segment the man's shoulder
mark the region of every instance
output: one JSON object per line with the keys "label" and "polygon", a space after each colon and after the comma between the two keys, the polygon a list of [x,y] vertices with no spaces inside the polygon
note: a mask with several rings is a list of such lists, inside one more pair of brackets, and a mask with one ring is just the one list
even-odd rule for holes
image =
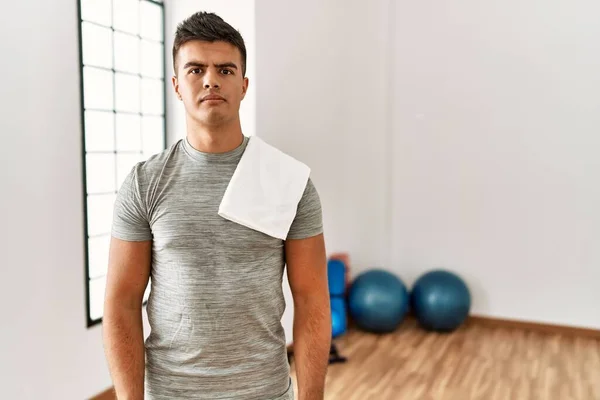
{"label": "man's shoulder", "polygon": [[164,173],[165,168],[169,163],[176,162],[179,156],[179,149],[181,144],[181,140],[178,141],[164,149],[163,151],[154,154],[144,160],[140,161],[135,164],[134,169],[139,179],[145,179],[150,180]]}

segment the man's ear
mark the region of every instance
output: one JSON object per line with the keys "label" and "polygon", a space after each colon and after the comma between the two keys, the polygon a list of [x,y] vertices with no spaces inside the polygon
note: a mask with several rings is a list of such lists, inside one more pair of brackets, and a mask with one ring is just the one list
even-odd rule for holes
{"label": "man's ear", "polygon": [[177,96],[179,100],[182,100],[181,94],[179,92],[179,88],[178,79],[176,75],[175,74],[172,78],[172,85]]}
{"label": "man's ear", "polygon": [[244,99],[247,92],[249,83],[249,79],[246,77],[244,79],[244,83],[242,87],[242,95],[241,99],[243,100]]}

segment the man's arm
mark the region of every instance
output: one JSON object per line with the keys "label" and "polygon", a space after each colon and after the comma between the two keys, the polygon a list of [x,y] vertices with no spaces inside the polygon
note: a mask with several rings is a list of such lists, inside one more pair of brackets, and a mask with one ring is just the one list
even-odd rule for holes
{"label": "man's arm", "polygon": [[149,280],[151,260],[152,241],[133,242],[112,238],[111,242],[104,307],[103,330],[104,346],[110,372],[118,400],[143,400],[144,396],[145,356],[143,332],[142,311],[143,296]]}
{"label": "man's arm", "polygon": [[324,389],[331,342],[331,316],[327,274],[326,254],[323,233],[319,235],[304,239],[290,239],[285,242],[285,248],[288,277],[293,297],[294,304],[293,341],[295,366],[298,388],[298,400],[322,400],[324,396]]}

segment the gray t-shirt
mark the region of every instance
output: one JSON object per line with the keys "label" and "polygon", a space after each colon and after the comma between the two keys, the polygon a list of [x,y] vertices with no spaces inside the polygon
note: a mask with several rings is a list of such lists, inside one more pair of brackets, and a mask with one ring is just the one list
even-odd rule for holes
{"label": "gray t-shirt", "polygon": [[[112,235],[117,238],[130,241],[152,241],[151,289],[147,309],[151,331],[146,341],[146,398],[158,400],[169,399],[242,399],[246,400],[293,399],[285,336],[281,321],[285,306],[282,283],[285,260],[283,241],[227,220],[217,214],[220,201],[249,140],[245,136],[243,143],[231,152],[217,154],[201,152],[193,148],[186,139],[182,139],[164,151],[135,166],[125,180],[116,198]],[[289,239],[305,238],[322,233],[322,212],[318,194],[310,178],[288,235]]]}

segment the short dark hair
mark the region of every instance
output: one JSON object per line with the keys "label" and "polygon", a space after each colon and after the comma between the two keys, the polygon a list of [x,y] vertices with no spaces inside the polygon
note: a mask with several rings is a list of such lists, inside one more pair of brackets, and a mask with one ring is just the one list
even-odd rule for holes
{"label": "short dark hair", "polygon": [[202,12],[197,12],[192,15],[178,24],[174,39],[173,50],[173,67],[176,74],[177,72],[177,55],[179,50],[182,45],[189,41],[198,40],[211,42],[220,41],[228,42],[238,48],[241,54],[242,60],[242,73],[245,78],[246,71],[246,59],[247,55],[244,41],[240,33],[220,17],[214,13]]}

